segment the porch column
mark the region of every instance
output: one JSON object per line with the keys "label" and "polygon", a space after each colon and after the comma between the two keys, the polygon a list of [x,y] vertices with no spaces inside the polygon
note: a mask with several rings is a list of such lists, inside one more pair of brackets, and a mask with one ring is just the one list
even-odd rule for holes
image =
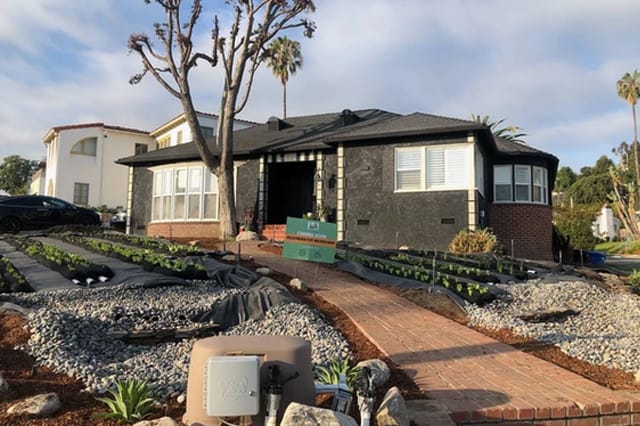
{"label": "porch column", "polygon": [[323,195],[324,177],[325,175],[324,170],[323,155],[322,151],[317,153],[316,160],[316,171],[315,176],[318,177],[314,180],[316,180],[316,214],[319,208],[323,207]]}
{"label": "porch column", "polygon": [[134,168],[131,166],[129,166],[128,173],[128,184],[127,197],[126,216],[126,220],[125,233],[130,236],[131,233],[132,208],[133,206],[133,186]]}
{"label": "porch column", "polygon": [[337,150],[337,202],[336,211],[337,233],[337,240],[344,240],[345,235],[344,216],[344,148],[343,144],[339,144]]}
{"label": "porch column", "polygon": [[470,145],[469,150],[470,161],[472,172],[469,177],[470,179],[469,183],[468,196],[468,229],[472,231],[477,230],[477,217],[476,182],[476,175],[477,171],[476,169],[475,146],[475,136],[473,131],[468,131],[467,141]]}
{"label": "porch column", "polygon": [[263,228],[266,223],[265,198],[265,159],[266,155],[264,155],[260,158],[259,163],[258,186],[258,217],[262,219]]}

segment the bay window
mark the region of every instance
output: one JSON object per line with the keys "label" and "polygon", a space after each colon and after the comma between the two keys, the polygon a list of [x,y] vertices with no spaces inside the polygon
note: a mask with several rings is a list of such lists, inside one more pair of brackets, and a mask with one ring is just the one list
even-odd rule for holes
{"label": "bay window", "polygon": [[154,172],[152,206],[152,221],[161,221],[210,220],[218,219],[218,191],[217,178],[204,167],[200,166],[192,167],[183,166],[174,168],[165,168]]}
{"label": "bay window", "polygon": [[516,165],[508,164],[510,165],[494,165],[494,202],[501,202],[532,203],[537,204],[548,204],[548,185],[547,168],[520,164]]}

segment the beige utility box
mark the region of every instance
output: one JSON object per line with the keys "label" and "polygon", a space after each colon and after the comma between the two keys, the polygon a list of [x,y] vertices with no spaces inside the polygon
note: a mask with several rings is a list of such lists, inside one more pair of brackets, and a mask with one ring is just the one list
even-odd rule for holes
{"label": "beige utility box", "polygon": [[[186,411],[183,417],[183,423],[194,426],[217,426],[222,424],[217,416],[208,414],[218,412],[225,402],[211,400],[216,394],[213,388],[221,383],[239,383],[234,378],[240,377],[241,385],[234,387],[243,391],[237,394],[250,406],[254,405],[253,397],[256,391],[250,376],[255,373],[251,361],[252,357],[257,357],[259,368],[259,381],[257,387],[259,397],[256,401],[260,410],[257,415],[243,416],[239,424],[260,426],[264,425],[266,400],[265,388],[268,384],[269,366],[277,365],[284,380],[297,373],[298,375],[284,384],[282,388],[282,397],[277,420],[279,424],[289,403],[293,401],[308,405],[315,405],[315,387],[311,359],[311,343],[299,337],[262,335],[262,336],[218,336],[202,339],[196,342],[192,350],[188,377]],[[247,371],[247,374],[236,374],[237,369]],[[230,408],[227,413],[238,413],[237,409]],[[238,363],[234,362],[232,356],[238,356]],[[245,384],[249,385],[244,392]]]}

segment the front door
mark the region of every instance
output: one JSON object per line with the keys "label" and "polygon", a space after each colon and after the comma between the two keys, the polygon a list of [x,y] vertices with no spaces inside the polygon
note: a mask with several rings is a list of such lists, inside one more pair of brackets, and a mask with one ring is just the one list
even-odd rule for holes
{"label": "front door", "polygon": [[267,199],[267,224],[285,224],[287,216],[300,218],[305,213],[313,211],[315,198],[313,193],[314,189],[315,162],[311,161],[299,162],[269,163],[267,171],[268,186]]}

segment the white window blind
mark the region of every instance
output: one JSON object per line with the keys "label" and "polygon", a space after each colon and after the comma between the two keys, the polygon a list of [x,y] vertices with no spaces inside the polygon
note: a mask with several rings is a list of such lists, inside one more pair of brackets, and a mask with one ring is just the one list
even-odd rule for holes
{"label": "white window blind", "polygon": [[396,190],[419,190],[423,188],[422,176],[423,162],[423,158],[424,148],[415,148],[413,149],[400,149],[396,150]]}
{"label": "white window blind", "polygon": [[427,155],[426,168],[426,176],[427,180],[426,184],[428,189],[431,189],[444,186],[446,182],[445,175],[446,168],[445,157],[445,152],[444,148],[427,148],[426,157]]}
{"label": "white window blind", "polygon": [[495,201],[512,201],[512,165],[501,165],[499,166],[494,166],[494,195]]}
{"label": "white window blind", "polygon": [[515,200],[519,202],[527,202],[531,201],[531,167],[522,165],[516,165],[514,169],[515,195]]}
{"label": "white window blind", "polygon": [[463,189],[468,187],[469,178],[468,151],[467,147],[458,147],[454,148],[449,148],[445,150],[445,174],[444,183],[448,188],[457,189]]}

